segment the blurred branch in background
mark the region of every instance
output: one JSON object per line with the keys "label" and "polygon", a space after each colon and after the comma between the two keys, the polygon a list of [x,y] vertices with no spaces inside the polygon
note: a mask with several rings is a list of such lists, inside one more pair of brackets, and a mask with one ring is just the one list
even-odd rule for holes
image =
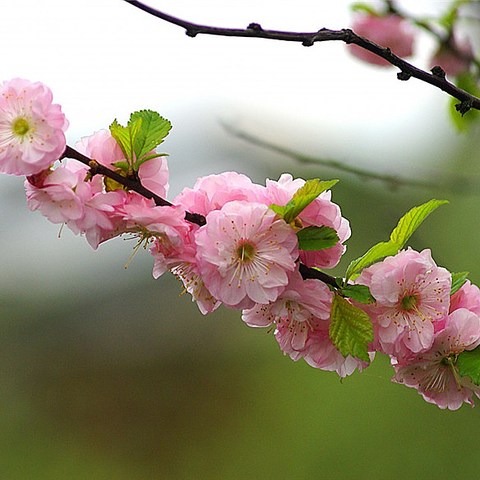
{"label": "blurred branch in background", "polygon": [[331,168],[337,171],[352,175],[364,180],[374,180],[382,182],[389,188],[394,189],[405,187],[425,188],[431,190],[440,190],[464,194],[473,194],[478,192],[479,178],[470,174],[468,176],[450,172],[441,176],[436,173],[429,174],[429,178],[434,179],[429,181],[416,178],[410,178],[389,174],[383,174],[370,169],[345,164],[338,160],[318,157],[304,154],[289,148],[270,142],[250,133],[235,127],[230,124],[222,122],[223,128],[229,133],[235,137],[251,144],[285,156],[301,164],[319,165]]}

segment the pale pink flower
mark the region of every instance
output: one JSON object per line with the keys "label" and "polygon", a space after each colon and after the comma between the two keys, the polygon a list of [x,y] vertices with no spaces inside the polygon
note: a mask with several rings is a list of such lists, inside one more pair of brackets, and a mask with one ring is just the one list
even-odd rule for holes
{"label": "pale pink flower", "polygon": [[[378,16],[366,14],[361,14],[356,17],[353,22],[352,28],[355,33],[385,48],[389,48],[393,53],[400,57],[405,58],[410,57],[413,53],[414,34],[413,30],[407,21],[397,15]],[[366,62],[380,66],[392,66],[389,62],[375,54],[351,43],[348,47],[350,52],[355,56]]]}
{"label": "pale pink flower", "polygon": [[[306,352],[303,359],[312,367],[327,371],[334,371],[342,378],[352,374],[356,370],[360,371],[369,366],[370,363],[363,361],[350,355],[344,357],[334,345],[329,336],[329,330],[330,322],[320,323],[314,335],[310,337],[306,346]],[[369,353],[370,362],[374,360],[374,353]]]}
{"label": "pale pink flower", "polygon": [[463,351],[475,349],[480,343],[480,318],[474,313],[464,308],[460,308],[449,315],[444,329],[436,334],[432,347],[427,351],[419,354],[410,359],[407,364],[394,362],[395,375],[392,381],[417,389],[427,402],[433,403],[443,409],[457,410],[463,403],[474,404],[474,395],[480,398],[480,387],[473,384],[469,377],[460,377],[456,364],[457,358]]}
{"label": "pale pink flower", "polygon": [[371,316],[375,332],[375,349],[379,349],[385,353],[399,357],[407,356],[412,353],[417,353],[430,348],[434,337],[435,324],[442,321],[448,313],[451,284],[451,274],[445,269],[437,266],[431,256],[430,250],[426,249],[419,253],[409,248],[365,269],[357,279],[356,283],[368,286],[376,302],[373,306],[362,306]]}
{"label": "pale pink flower", "polygon": [[442,44],[431,59],[430,64],[431,68],[435,66],[440,66],[448,76],[457,76],[468,71],[474,57],[472,46],[469,40],[459,41],[454,37],[449,45]]}
{"label": "pale pink flower", "polygon": [[186,210],[204,215],[206,215],[211,211],[220,209],[227,203],[234,200],[241,200],[251,202],[258,202],[258,199],[265,187],[255,184],[245,175],[235,172],[224,172],[219,174],[214,174],[199,178],[192,189],[188,188],[183,189],[181,193],[174,198],[173,203],[182,205]]}
{"label": "pale pink flower", "polygon": [[460,308],[465,308],[480,316],[480,290],[478,286],[474,284],[473,285],[468,279],[461,288],[451,296],[450,303],[450,313]]}
{"label": "pale pink flower", "polygon": [[335,371],[342,377],[350,375],[356,368],[361,369],[368,364],[350,356],[344,357],[333,344],[329,336],[330,316],[332,293],[325,284],[313,279],[303,280],[299,272],[295,271],[290,277],[290,282],[274,303],[264,305],[258,304],[252,308],[243,311],[242,318],[247,325],[254,327],[266,327],[275,324],[275,337],[282,351],[295,361],[303,358],[311,366],[328,371]]}
{"label": "pale pink flower", "polygon": [[224,205],[221,210],[213,210],[206,216],[207,224],[198,229],[196,236],[197,252],[196,256],[197,264],[205,285],[215,298],[232,307],[245,309],[250,308],[256,303],[267,303],[275,301],[288,283],[288,272],[295,270],[295,261],[298,257],[297,238],[293,229],[282,220],[278,219],[273,211],[265,205],[253,202],[233,201]]}
{"label": "pale pink flower", "polygon": [[257,327],[267,327],[275,323],[277,330],[276,334],[283,351],[295,359],[304,350],[307,339],[310,333],[315,331],[317,323],[329,320],[332,297],[332,293],[325,284],[317,280],[311,279],[304,280],[296,269],[289,277],[289,282],[285,289],[274,302],[267,304],[258,304],[251,308],[242,312],[242,319],[247,325]]}
{"label": "pale pink flower", "polygon": [[[337,265],[346,248],[344,243],[350,236],[351,232],[348,220],[342,217],[340,207],[331,201],[331,191],[325,191],[302,211],[298,217],[303,227],[312,226],[326,226],[335,230],[339,238],[337,244],[330,248],[314,251],[300,251],[300,258],[301,262],[310,267],[327,268],[332,268]],[[300,188],[305,184],[305,180],[301,179],[295,179],[289,174],[282,174],[278,181],[267,180],[264,193],[260,201],[267,204],[286,205],[297,191]]]}
{"label": "pale pink flower", "polygon": [[25,183],[27,202],[28,207],[33,211],[38,210],[53,223],[65,223],[71,220],[79,220],[84,214],[84,202],[82,197],[78,195],[76,190],[79,183],[83,182],[87,172],[86,168],[78,168],[72,163],[66,162],[52,171],[47,171],[45,175],[28,177]]}
{"label": "pale pink flower", "polygon": [[186,292],[190,293],[192,297],[192,301],[195,301],[201,313],[205,315],[217,309],[221,304],[221,302],[213,296],[205,285],[195,262],[182,262],[171,268],[171,272],[183,283]]}
{"label": "pale pink flower", "polygon": [[16,78],[1,84],[0,89],[0,173],[4,173],[16,175],[31,175],[36,174],[47,168],[60,158],[66,147],[66,141],[64,133],[68,126],[68,122],[61,110],[60,105],[51,103],[53,98],[50,89],[40,82],[33,83],[27,80]]}

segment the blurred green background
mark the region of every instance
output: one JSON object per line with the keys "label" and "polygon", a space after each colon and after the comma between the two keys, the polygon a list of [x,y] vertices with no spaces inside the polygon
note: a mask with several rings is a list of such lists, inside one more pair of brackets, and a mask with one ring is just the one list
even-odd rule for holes
{"label": "blurred green background", "polygon": [[[151,257],[141,251],[127,270],[123,269],[134,243],[116,239],[91,252],[85,241],[64,231],[57,240],[58,227],[26,209],[21,179],[1,177],[0,182],[0,218],[2,259],[0,270],[0,480],[279,479],[409,479],[478,478],[480,458],[476,437],[480,428],[480,410],[465,406],[456,412],[442,411],[426,402],[413,390],[390,382],[391,372],[387,359],[379,355],[369,369],[340,381],[335,374],[319,371],[283,356],[270,333],[244,326],[238,312],[223,308],[204,318],[174,278],[167,275],[156,281],[151,277]],[[258,64],[266,69],[256,77],[227,63],[232,50],[223,53],[216,75],[207,52],[195,65],[197,77],[187,78],[173,66],[211,48],[213,59],[219,52],[214,41],[183,39],[183,34],[165,26],[172,44],[179,42],[178,59],[164,54],[161,67],[149,67],[148,75],[124,81],[125,98],[107,92],[129,75],[117,57],[118,70],[99,67],[110,60],[111,37],[101,40],[99,31],[116,27],[116,40],[125,50],[133,42],[122,30],[121,15],[131,18],[130,33],[136,39],[151,27],[159,41],[166,41],[160,25],[114,1],[99,4],[90,0],[74,7],[43,1],[43,17],[33,1],[5,12],[6,23],[18,21],[21,12],[33,30],[39,18],[53,22],[96,12],[88,35],[63,21],[62,59],[73,58],[60,73],[34,55],[21,70],[15,61],[32,48],[27,32],[5,62],[7,78],[16,75],[47,81],[67,107],[72,125],[69,142],[107,125],[123,108],[156,108],[175,123],[164,149],[169,152],[173,193],[192,183],[195,176],[231,169],[242,171],[261,183],[286,171],[302,177],[341,178],[332,195],[351,224],[353,234],[337,274],[375,242],[385,240],[401,214],[430,198],[446,198],[451,202],[431,215],[409,243],[415,249],[431,248],[437,263],[454,271],[471,271],[471,281],[480,282],[479,231],[480,124],[461,135],[455,132],[447,117],[448,96],[415,82],[396,82],[392,69],[386,73],[356,63],[336,46],[325,45],[314,52],[256,43],[248,45],[239,62],[254,61],[257,48],[273,49]],[[314,156],[325,157],[435,184],[430,189],[396,188],[380,182],[362,180],[322,166],[303,166],[293,160],[242,141],[226,132],[219,122],[228,121],[275,143]],[[309,74],[331,86],[293,85],[297,60],[309,65],[313,58],[320,59]],[[144,85],[158,85],[165,78],[166,83],[180,82],[179,91],[158,92],[149,105],[141,103]],[[260,103],[259,97],[276,88],[306,110],[291,110],[279,92],[273,106]],[[347,2],[339,2],[339,7],[325,21],[325,26],[347,26]],[[195,90],[195,83],[212,68],[211,90]],[[41,46],[53,40],[53,30],[46,30],[34,40]],[[234,86],[226,76],[228,68],[248,84]],[[206,21],[216,2],[210,2],[195,19]],[[329,104],[336,81],[343,97]],[[313,99],[307,106],[300,103],[301,89]],[[344,60],[334,71],[327,63],[338,57]],[[92,77],[91,60],[96,74],[106,76],[104,84]],[[97,83],[100,97],[88,99]],[[192,2],[179,2],[179,8],[193,8]],[[242,6],[252,13],[257,1]],[[79,115],[89,110],[96,113],[85,119]],[[135,52],[122,50],[131,60]],[[173,14],[174,2],[166,2]]]}

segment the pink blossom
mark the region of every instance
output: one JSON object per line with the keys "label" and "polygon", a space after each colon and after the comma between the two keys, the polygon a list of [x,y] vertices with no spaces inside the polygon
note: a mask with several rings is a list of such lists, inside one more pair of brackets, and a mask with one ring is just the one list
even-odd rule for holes
{"label": "pink blossom", "polygon": [[[348,220],[342,217],[340,207],[331,201],[331,191],[325,191],[315,200],[302,211],[299,216],[300,221],[303,227],[312,226],[326,226],[334,229],[337,233],[339,240],[333,247],[316,251],[300,251],[300,259],[306,266],[322,268],[332,268],[337,265],[346,248],[344,243],[350,236],[351,232]],[[268,204],[286,205],[299,188],[305,184],[305,180],[301,179],[295,179],[289,174],[282,174],[278,181],[267,180],[266,184],[266,188],[261,201]]]}
{"label": "pink blossom", "polygon": [[[410,57],[413,53],[414,33],[407,21],[396,15],[378,16],[366,14],[362,14],[355,17],[352,27],[353,31],[357,34],[364,37],[385,48],[389,48],[396,55],[403,58]],[[348,46],[351,53],[358,58],[369,63],[381,66],[390,66],[391,64],[384,59],[373,53],[356,45],[352,44]]]}
{"label": "pink blossom", "polygon": [[279,296],[276,301],[269,304],[257,304],[253,308],[242,311],[242,319],[247,325],[255,327],[268,327],[275,324],[275,337],[282,351],[295,361],[303,358],[311,366],[328,371],[335,371],[342,377],[349,375],[357,368],[361,369],[367,364],[350,356],[346,358],[336,349],[329,337],[329,322],[332,298],[332,293],[325,284],[313,279],[303,280],[299,272],[295,271],[291,274],[289,283],[285,289]]}
{"label": "pink blossom", "polygon": [[390,355],[401,357],[426,350],[432,345],[436,322],[441,322],[448,313],[451,284],[451,275],[445,268],[437,267],[431,257],[430,250],[424,250],[420,253],[409,248],[364,270],[355,282],[367,285],[377,302],[372,306],[365,306],[364,309],[371,315],[375,332],[375,347]]}
{"label": "pink blossom", "polygon": [[0,89],[0,173],[4,173],[16,175],[31,175],[36,174],[47,168],[60,158],[66,147],[65,131],[68,126],[68,122],[61,110],[60,105],[51,103],[53,98],[50,89],[40,82],[33,83],[27,80],[16,78],[1,84]]}
{"label": "pink blossom", "polygon": [[84,215],[84,203],[82,198],[77,194],[76,189],[77,185],[82,182],[85,177],[87,172],[86,168],[77,168],[77,164],[66,162],[53,171],[49,170],[39,179],[39,177],[28,177],[25,183],[27,202],[28,207],[33,211],[38,210],[53,223],[65,223],[71,220],[76,220],[80,218]]}
{"label": "pink blossom", "polygon": [[394,362],[395,375],[392,381],[417,389],[427,402],[433,403],[444,409],[457,410],[463,403],[474,404],[473,395],[480,397],[480,387],[474,385],[468,377],[461,377],[458,372],[456,361],[459,354],[466,350],[474,350],[480,343],[480,319],[478,315],[464,308],[460,308],[449,315],[447,319],[445,329],[436,333],[432,347],[428,351],[418,354],[407,362],[402,363]]}
{"label": "pink blossom", "polygon": [[474,284],[473,285],[468,279],[461,288],[451,296],[450,303],[450,313],[460,308],[465,308],[480,316],[480,290],[478,286]]}
{"label": "pink blossom", "polygon": [[273,211],[265,205],[253,202],[233,201],[225,204],[220,210],[211,211],[207,216],[207,224],[198,229],[196,236],[197,252],[196,256],[197,264],[205,285],[214,297],[231,307],[240,308],[250,308],[256,303],[267,303],[275,301],[288,283],[288,272],[293,271],[298,254],[296,234],[293,229],[282,220],[278,219]]}
{"label": "pink blossom", "polygon": [[263,191],[265,187],[255,184],[245,175],[234,172],[224,172],[224,173],[209,175],[198,179],[192,189],[186,187],[173,201],[174,204],[182,205],[186,210],[204,215],[206,215],[213,210],[221,209],[226,203],[235,200],[242,200],[250,202],[256,202]]}
{"label": "pink blossom", "polygon": [[453,38],[450,44],[446,45],[441,45],[430,61],[430,67],[439,66],[444,70],[447,75],[456,76],[468,71],[474,57],[472,46],[469,40],[467,39],[461,42]]}

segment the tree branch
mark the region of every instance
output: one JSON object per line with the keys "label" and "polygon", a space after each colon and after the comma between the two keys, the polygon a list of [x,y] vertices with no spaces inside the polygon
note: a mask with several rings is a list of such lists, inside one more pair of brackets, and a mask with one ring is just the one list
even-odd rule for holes
{"label": "tree branch", "polygon": [[124,0],[131,5],[167,22],[184,28],[188,36],[193,37],[202,34],[231,37],[261,38],[274,40],[298,42],[305,46],[311,46],[318,42],[333,41],[341,41],[347,44],[354,44],[377,55],[400,69],[397,75],[398,79],[404,81],[413,77],[438,88],[460,101],[455,107],[462,115],[471,109],[480,110],[480,99],[473,95],[459,88],[445,78],[445,72],[439,67],[432,68],[432,74],[418,68],[395,55],[389,48],[385,48],[355,33],[350,29],[334,30],[323,28],[315,32],[302,33],[271,30],[265,30],[257,23],[252,23],[245,29],[213,27],[197,24],[174,17],[136,0]]}
{"label": "tree branch", "polygon": [[[70,158],[81,162],[89,167],[92,176],[98,174],[103,175],[113,180],[148,199],[153,199],[157,206],[173,206],[173,204],[165,199],[157,195],[143,186],[140,181],[132,178],[125,177],[105,166],[75,150],[71,147],[67,146],[60,160],[64,158]],[[196,213],[186,212],[185,215],[185,219],[190,222],[201,226],[207,223],[204,216]]]}

